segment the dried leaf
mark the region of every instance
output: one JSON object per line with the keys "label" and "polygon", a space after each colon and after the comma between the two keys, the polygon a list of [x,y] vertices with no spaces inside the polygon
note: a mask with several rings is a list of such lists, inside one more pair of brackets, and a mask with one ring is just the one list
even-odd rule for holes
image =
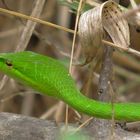
{"label": "dried leaf", "polygon": [[120,8],[117,3],[113,2],[109,1],[111,2],[107,2],[103,4],[102,15],[102,23],[105,30],[109,35],[110,37],[116,45],[124,47],[129,47],[130,41],[130,37],[129,28],[128,24],[126,20],[121,18],[121,19],[118,20],[118,19],[122,14],[122,12]]}
{"label": "dried leaf", "polygon": [[101,9],[100,7],[96,7],[94,8],[90,10],[89,10],[83,14],[82,15],[80,18],[79,23],[79,31],[80,41],[82,48],[82,52],[83,52],[85,56],[87,61],[91,61],[94,57],[94,56],[97,52],[97,51],[99,48],[100,45],[101,47],[102,41],[101,41],[103,37],[103,29],[101,15]]}
{"label": "dried leaf", "polygon": [[89,60],[93,58],[102,44],[102,40],[105,34],[106,31],[114,43],[115,44],[124,47],[128,47],[130,43],[130,38],[129,27],[127,21],[124,19],[119,19],[118,21],[118,17],[122,15],[122,12],[118,4],[112,1],[107,1],[99,6],[92,9],[86,12],[80,17],[79,26],[79,35],[82,48],[84,54],[87,60],[88,59]]}

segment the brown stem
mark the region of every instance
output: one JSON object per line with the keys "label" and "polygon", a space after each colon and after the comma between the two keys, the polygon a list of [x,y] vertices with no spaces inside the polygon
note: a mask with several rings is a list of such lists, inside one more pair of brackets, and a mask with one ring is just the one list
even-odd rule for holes
{"label": "brown stem", "polygon": [[109,100],[108,96],[109,97],[108,91],[109,87],[109,83],[112,73],[112,68],[113,64],[112,60],[113,50],[111,47],[105,47],[104,50],[104,56],[102,65],[102,69],[100,74],[99,83],[98,89],[99,95],[99,100],[102,101],[107,101]]}

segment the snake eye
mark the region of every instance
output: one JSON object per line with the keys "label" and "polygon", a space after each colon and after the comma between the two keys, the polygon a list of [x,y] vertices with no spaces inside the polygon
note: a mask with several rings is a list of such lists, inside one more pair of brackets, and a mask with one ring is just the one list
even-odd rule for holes
{"label": "snake eye", "polygon": [[5,64],[10,67],[13,66],[11,62],[12,61],[6,60]]}

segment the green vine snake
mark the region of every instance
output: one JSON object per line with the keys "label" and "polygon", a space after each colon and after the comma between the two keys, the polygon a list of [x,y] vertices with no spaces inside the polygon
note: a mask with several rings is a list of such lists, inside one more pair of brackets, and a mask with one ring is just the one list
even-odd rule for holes
{"label": "green vine snake", "polygon": [[[25,52],[9,53],[1,53],[0,56],[0,70],[4,73],[13,78],[16,79],[26,85],[29,86],[38,91],[44,95],[52,96],[53,97],[63,101],[73,108],[80,112],[84,113],[88,115],[93,116],[100,118],[107,119],[111,119],[112,117],[112,107],[111,103],[107,103],[94,100],[82,95],[76,86],[74,81],[70,75],[65,67],[58,61],[52,58],[35,53],[26,51]],[[140,103],[114,103],[114,116],[116,120],[136,121],[140,120]]]}

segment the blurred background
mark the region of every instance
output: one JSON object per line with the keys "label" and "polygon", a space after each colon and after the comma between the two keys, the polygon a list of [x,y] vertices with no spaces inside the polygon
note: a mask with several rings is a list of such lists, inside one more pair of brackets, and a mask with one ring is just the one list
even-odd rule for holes
{"label": "blurred background", "polygon": [[[39,94],[33,94],[35,93],[39,93],[29,88],[24,86],[20,83],[17,82],[12,79],[8,79],[0,91],[0,112],[9,112],[31,116],[33,116],[45,119],[54,119],[58,122],[60,121],[64,121],[65,117],[65,105],[59,101],[51,98],[47,96],[43,96]],[[115,52],[113,57],[114,63],[114,75],[113,77],[115,85],[116,92],[115,93],[116,101],[125,102],[129,101],[140,102],[140,65],[139,61],[140,59],[132,55],[116,51]],[[69,66],[70,56],[72,41],[73,34],[68,33],[64,31],[48,26],[37,24],[26,49],[26,50],[30,50],[41,54],[50,56],[64,62],[67,67]],[[0,13],[0,52],[13,52],[18,44],[23,30],[26,24],[26,20],[12,16],[6,14]],[[58,0],[46,0],[41,14],[40,19],[66,27],[74,30],[75,22],[75,13],[72,9],[67,6],[63,6]],[[11,10],[28,15],[30,15],[35,4],[35,0],[0,0],[0,7]],[[73,76],[76,82],[78,87],[84,92],[88,78],[89,78],[88,67],[78,67],[74,66],[73,69]],[[140,27],[132,25],[130,25],[131,39],[131,47],[136,50],[140,52]],[[79,114],[75,115],[75,112],[70,108],[69,115],[69,122],[76,122],[81,123],[89,117],[81,114],[79,117]],[[89,97],[97,99],[97,87],[98,83],[96,79],[93,79],[89,88],[89,93],[87,94]],[[81,56],[79,40],[77,37],[74,54],[74,58],[78,61]],[[126,7],[131,7],[129,0],[120,0],[120,4]],[[2,80],[3,75],[4,74],[0,73],[0,79]],[[104,0],[95,1],[101,4]],[[68,2],[72,2],[71,0],[67,0]]]}

